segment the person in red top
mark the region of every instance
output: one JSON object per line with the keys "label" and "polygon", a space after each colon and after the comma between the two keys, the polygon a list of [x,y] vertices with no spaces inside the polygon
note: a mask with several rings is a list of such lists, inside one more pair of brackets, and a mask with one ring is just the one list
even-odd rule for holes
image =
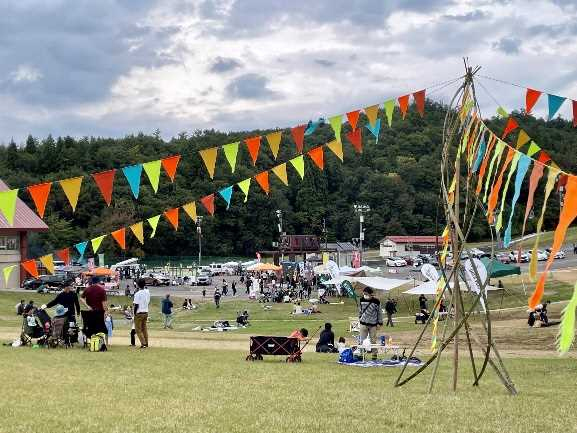
{"label": "person in red top", "polygon": [[293,331],[289,336],[289,338],[296,338],[300,341],[302,341],[307,340],[308,334],[308,330],[304,328],[300,329],[298,329]]}
{"label": "person in red top", "polygon": [[105,314],[108,309],[105,287],[99,284],[99,279],[96,277],[92,277],[90,286],[85,289],[82,294],[80,300],[87,308],[91,313],[87,315],[90,323],[89,326],[91,334],[101,332],[108,333],[105,324]]}

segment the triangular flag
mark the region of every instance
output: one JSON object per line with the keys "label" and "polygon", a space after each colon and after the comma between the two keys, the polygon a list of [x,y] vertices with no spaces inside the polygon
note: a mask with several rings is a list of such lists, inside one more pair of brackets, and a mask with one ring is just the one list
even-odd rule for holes
{"label": "triangular flag", "polygon": [[211,179],[214,177],[215,165],[217,157],[218,150],[217,146],[199,151],[199,153],[206,167],[208,172]]}
{"label": "triangular flag", "polygon": [[392,125],[393,115],[395,103],[396,102],[392,99],[384,102],[384,109],[386,117],[387,117],[388,125],[390,128]]}
{"label": "triangular flag", "polygon": [[339,141],[341,141],[342,116],[343,115],[337,115],[330,118],[329,117],[329,122],[335,134],[335,138]]}
{"label": "triangular flag", "polygon": [[74,177],[76,178],[71,178],[63,180],[59,182],[72,208],[73,212],[74,212],[77,204],[82,182],[84,177]]}
{"label": "triangular flag", "polygon": [[309,150],[308,154],[309,156],[320,170],[324,170],[324,154],[323,147],[325,146],[319,146]]}
{"label": "triangular flag", "polygon": [[41,256],[39,259],[46,269],[50,274],[54,274],[54,264],[53,257],[52,253],[47,255]]}
{"label": "triangular flag", "polygon": [[6,288],[8,285],[9,279],[12,272],[16,267],[18,265],[12,265],[4,268],[3,269],[3,274],[5,285]]}
{"label": "triangular flag", "polygon": [[70,253],[69,248],[62,248],[64,249],[57,250],[56,253],[57,257],[58,257],[66,264],[64,265],[69,265],[70,263]]}
{"label": "triangular flag", "polygon": [[36,261],[33,259],[29,259],[31,260],[22,261],[21,264],[24,270],[34,278],[38,278],[39,276],[37,268]]}
{"label": "triangular flag", "polygon": [[115,174],[116,170],[113,169],[108,171],[92,174],[92,176],[96,183],[104,199],[108,206],[110,206],[112,198],[113,187]]}
{"label": "triangular flag", "polygon": [[402,117],[404,120],[407,113],[409,101],[409,95],[405,95],[398,98],[399,105]]}
{"label": "triangular flag", "polygon": [[219,193],[223,199],[224,199],[227,204],[227,209],[229,209],[232,196],[233,189],[232,185],[220,190],[219,189]]}
{"label": "triangular flag", "polygon": [[291,134],[294,141],[296,145],[297,151],[298,153],[302,153],[304,145],[304,132],[306,128],[306,125],[301,125],[299,126],[293,127],[291,130]]}
{"label": "triangular flag", "polygon": [[[291,163],[298,173],[300,175],[301,179],[304,179],[304,169],[305,171],[304,164],[304,159],[302,155],[298,155],[300,156],[294,158],[290,160]],[[336,140],[332,141],[340,144],[342,148],[342,144]]]}
{"label": "triangular flag", "polygon": [[111,232],[111,235],[115,240],[123,251],[126,249],[126,228],[122,228],[115,231]]}
{"label": "triangular flag", "polygon": [[542,92],[534,89],[527,88],[526,93],[526,113],[529,114],[531,113],[532,109],[536,103],[540,96]]}
{"label": "triangular flag", "polygon": [[528,142],[530,141],[530,138],[526,132],[522,129],[520,129],[517,140],[516,149],[520,149],[522,147]]}
{"label": "triangular flag", "polygon": [[326,146],[342,161],[343,161],[343,152],[342,143],[335,140],[334,140],[326,144]]}
{"label": "triangular flag", "polygon": [[415,102],[418,113],[423,117],[424,116],[425,104],[425,94],[426,90],[424,89],[413,93],[413,97]]}
{"label": "triangular flag", "polygon": [[501,138],[504,139],[514,130],[519,126],[517,122],[513,117],[509,117],[502,136]]}
{"label": "triangular flag", "polygon": [[176,155],[162,159],[161,164],[162,162],[162,166],[167,174],[171,180],[171,182],[174,182],[174,180],[176,173],[177,167],[179,163],[181,156],[179,155]]}
{"label": "triangular flag", "polygon": [[508,117],[509,115],[509,113],[501,106],[497,108],[497,114],[504,118]]}
{"label": "triangular flag", "polygon": [[365,107],[364,110],[370,125],[374,125],[376,123],[378,115],[378,111],[379,107],[378,105],[372,105],[374,106]]}
{"label": "triangular flag", "polygon": [[138,199],[139,194],[140,184],[142,169],[142,164],[138,164],[130,166],[124,167],[122,170],[129,183],[134,198]]}
{"label": "triangular flag", "polygon": [[81,260],[84,255],[88,242],[89,241],[84,241],[74,245],[74,246],[80,255]]}
{"label": "triangular flag", "polygon": [[12,189],[14,190],[0,191],[0,210],[6,219],[9,225],[13,225],[16,208],[16,205],[18,189]]}
{"label": "triangular flag", "polygon": [[162,215],[157,215],[155,216],[147,219],[147,221],[152,229],[152,231],[150,235],[150,238],[154,238],[160,217]]}
{"label": "triangular flag", "polygon": [[377,144],[380,131],[381,121],[380,117],[375,124],[376,125],[366,125],[367,128],[373,135],[375,138]]}
{"label": "triangular flag", "polygon": [[548,119],[552,120],[561,106],[565,100],[566,98],[555,95],[548,94],[548,106],[549,110]]}
{"label": "triangular flag", "polygon": [[285,186],[288,186],[288,178],[286,168],[286,163],[284,163],[272,168],[273,173],[283,182]]}
{"label": "triangular flag", "polygon": [[538,161],[544,164],[549,163],[547,162],[551,161],[551,157],[548,154],[548,153],[542,150],[540,154],[539,155]]}
{"label": "triangular flag", "polygon": [[157,193],[159,184],[160,173],[161,167],[161,160],[157,160],[142,164],[142,168],[143,168],[149,180],[151,185],[154,192]]}
{"label": "triangular flag", "polygon": [[134,235],[138,240],[141,244],[144,244],[144,238],[143,221],[139,222],[129,226],[130,229]]}
{"label": "triangular flag", "polygon": [[276,160],[279,151],[282,133],[281,131],[275,131],[277,132],[270,133],[266,135],[266,137],[275,160]]}
{"label": "triangular flag", "polygon": [[195,202],[190,202],[186,204],[182,206],[182,207],[187,214],[192,220],[195,224],[197,220],[197,213],[196,206]]}
{"label": "triangular flag", "polygon": [[360,128],[353,131],[347,133],[347,137],[355,149],[356,153],[362,153],[362,135],[361,130]]}
{"label": "triangular flag", "polygon": [[[255,175],[255,179],[260,186],[267,195],[268,195],[270,190],[269,181],[269,173],[267,170]],[[285,172],[285,177],[286,175],[286,170]]]}
{"label": "triangular flag", "polygon": [[258,137],[248,138],[250,139],[245,139],[245,142],[253,163],[254,166],[258,157],[260,146],[261,136],[256,136]]}
{"label": "triangular flag", "polygon": [[237,157],[238,153],[238,149],[240,142],[233,142],[235,143],[231,143],[224,145],[223,144],[223,149],[225,156],[231,167],[231,171],[234,173],[236,165]]}
{"label": "triangular flag", "polygon": [[531,157],[532,156],[539,152],[542,149],[533,141],[531,141],[531,143],[527,151],[527,155]]}
{"label": "triangular flag", "polygon": [[250,188],[251,178],[247,178],[247,179],[237,183],[238,186],[245,195],[244,202],[246,203],[248,199],[249,190]]}
{"label": "triangular flag", "polygon": [[178,230],[179,222],[179,208],[177,207],[164,211],[164,215],[166,218],[171,224],[175,230]]}
{"label": "triangular flag", "polygon": [[573,100],[572,103],[573,121],[573,127],[577,127],[577,101]]}
{"label": "triangular flag", "polygon": [[101,235],[101,236],[91,239],[91,243],[93,251],[94,254],[98,253],[97,252],[100,247],[103,240],[107,235]]}
{"label": "triangular flag", "polygon": [[214,216],[214,210],[215,212],[214,205],[214,194],[210,194],[200,199],[201,202],[210,215]]}
{"label": "triangular flag", "polygon": [[52,182],[45,183],[29,186],[27,189],[36,207],[38,213],[41,218],[45,217],[44,216],[45,208],[48,197],[52,186]]}
{"label": "triangular flag", "polygon": [[353,130],[357,129],[357,125],[360,113],[360,110],[356,110],[347,113],[347,118],[352,130]]}

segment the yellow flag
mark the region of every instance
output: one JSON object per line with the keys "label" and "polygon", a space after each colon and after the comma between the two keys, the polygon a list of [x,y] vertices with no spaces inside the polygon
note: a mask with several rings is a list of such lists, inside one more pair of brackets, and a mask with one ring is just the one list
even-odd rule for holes
{"label": "yellow flag", "polygon": [[183,209],[196,224],[197,216],[196,206],[195,202],[191,202],[182,206]]}
{"label": "yellow flag", "polygon": [[40,256],[40,260],[43,265],[50,274],[54,274],[54,268],[53,255],[49,254],[41,257]]}
{"label": "yellow flag", "polygon": [[65,194],[68,199],[74,213],[77,204],[82,182],[84,177],[74,177],[76,178],[71,178],[63,180],[59,182]]}
{"label": "yellow flag", "polygon": [[286,163],[284,163],[272,168],[273,173],[286,185],[288,185],[288,180],[286,168]]}
{"label": "yellow flag", "polygon": [[212,148],[206,149],[199,151],[200,155],[204,162],[211,179],[214,177],[215,165],[217,157],[218,147],[214,147]]}
{"label": "yellow flag", "polygon": [[377,119],[379,106],[377,105],[372,105],[374,106],[365,107],[364,110],[367,117],[371,126],[374,127]]}
{"label": "yellow flag", "polygon": [[144,244],[143,222],[141,221],[130,226],[130,229],[134,235],[139,241],[142,244]]}
{"label": "yellow flag", "polygon": [[342,142],[339,140],[334,140],[328,143],[327,142],[327,146],[342,162],[343,160],[343,153]]}
{"label": "yellow flag", "polygon": [[518,135],[516,146],[516,149],[520,149],[523,145],[530,141],[530,137],[528,135],[525,131],[526,130],[521,129]]}
{"label": "yellow flag", "polygon": [[5,283],[5,287],[7,287],[9,282],[10,276],[12,272],[17,266],[18,265],[12,265],[4,268],[3,269],[3,275]]}
{"label": "yellow flag", "polygon": [[266,135],[267,140],[269,144],[271,150],[275,159],[277,158],[280,146],[281,138],[281,131],[277,131],[277,132],[270,133]]}

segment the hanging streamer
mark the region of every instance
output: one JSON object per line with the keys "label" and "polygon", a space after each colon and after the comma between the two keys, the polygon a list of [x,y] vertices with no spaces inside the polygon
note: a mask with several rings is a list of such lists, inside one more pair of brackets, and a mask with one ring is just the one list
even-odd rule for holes
{"label": "hanging streamer", "polygon": [[559,352],[562,354],[568,352],[572,345],[575,337],[575,327],[577,303],[577,284],[576,282],[571,299],[566,307],[563,309],[562,314],[561,321],[557,343]]}
{"label": "hanging streamer", "polygon": [[489,221],[493,221],[493,215],[498,199],[499,193],[501,189],[503,178],[505,172],[512,160],[515,155],[515,151],[509,147],[506,157],[505,161],[500,171],[496,181],[492,186],[487,209]]}
{"label": "hanging streamer", "polygon": [[476,173],[480,166],[483,159],[484,158],[487,145],[486,144],[486,140],[484,136],[483,136],[479,145],[476,158],[472,168],[472,173]]}
{"label": "hanging streamer", "polygon": [[538,184],[540,180],[543,175],[544,169],[544,165],[542,164],[534,163],[532,171],[529,179],[529,189],[527,199],[525,212],[523,225],[522,230],[522,237],[524,236],[526,225],[527,220],[533,207],[534,197]]}
{"label": "hanging streamer", "polygon": [[503,241],[505,247],[509,246],[511,242],[512,221],[515,209],[516,204],[520,195],[521,187],[526,174],[531,163],[531,159],[525,155],[521,155],[520,159],[518,163],[517,171],[514,186],[514,195],[512,200],[511,209],[509,216],[508,224],[505,231]]}
{"label": "hanging streamer", "polygon": [[489,140],[488,146],[479,171],[478,180],[476,190],[476,194],[479,195],[481,191],[485,174],[490,158],[493,148],[498,139],[493,134]]}
{"label": "hanging streamer", "polygon": [[498,141],[495,150],[494,154],[491,160],[487,174],[484,190],[483,202],[487,202],[488,187],[491,182],[493,173],[493,169],[495,166],[495,173],[497,173],[497,169],[499,165],[503,150],[505,146],[502,141]]}
{"label": "hanging streamer", "polygon": [[503,218],[504,212],[505,202],[509,188],[510,183],[512,176],[516,171],[518,162],[521,154],[516,152],[513,157],[508,173],[506,181],[501,193],[501,202],[499,210],[499,213],[495,227],[496,231],[501,231],[502,227]]}

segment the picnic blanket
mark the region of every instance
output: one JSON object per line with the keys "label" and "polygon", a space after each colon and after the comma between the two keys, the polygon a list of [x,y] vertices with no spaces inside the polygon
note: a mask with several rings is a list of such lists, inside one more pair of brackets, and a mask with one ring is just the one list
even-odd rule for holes
{"label": "picnic blanket", "polygon": [[[351,366],[364,368],[383,367],[402,367],[406,361],[400,360],[366,360],[364,361],[357,361],[348,363],[346,362],[336,361],[342,365]],[[407,366],[419,367],[424,363],[415,361],[410,361]]]}

